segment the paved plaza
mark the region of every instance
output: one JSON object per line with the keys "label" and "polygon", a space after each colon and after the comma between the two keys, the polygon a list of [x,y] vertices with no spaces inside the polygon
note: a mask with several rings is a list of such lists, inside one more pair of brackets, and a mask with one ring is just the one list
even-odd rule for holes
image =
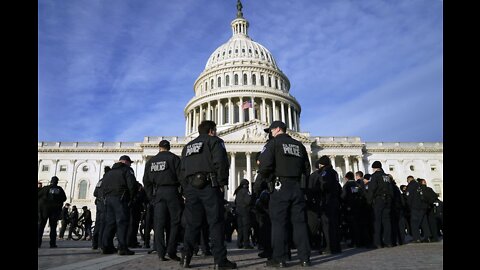
{"label": "paved plaza", "polygon": [[[374,249],[376,250],[357,248],[344,248],[342,254],[328,255],[321,255],[314,250],[311,257],[312,263],[311,269],[321,269],[325,270],[336,269],[353,269],[357,270],[366,269],[433,269],[443,269],[443,241],[434,243],[408,244],[391,248]],[[102,255],[99,250],[92,250],[90,241],[57,240],[58,248],[50,249],[48,243],[48,238],[44,238],[42,248],[38,249],[38,269],[65,270],[79,269],[88,270],[106,269],[111,270],[117,269],[122,270],[137,270],[146,269],[150,270],[181,269],[177,261],[160,261],[156,253],[148,254],[146,249],[133,249],[136,255],[128,256],[121,256],[116,254],[108,255]],[[238,249],[234,241],[227,244],[229,259],[237,263],[239,269],[276,269],[264,267],[266,259],[257,257],[258,249],[248,250]],[[213,269],[213,257],[194,256],[191,263],[192,269]],[[291,261],[287,262],[287,269],[305,269],[300,266],[295,251],[293,251]]]}

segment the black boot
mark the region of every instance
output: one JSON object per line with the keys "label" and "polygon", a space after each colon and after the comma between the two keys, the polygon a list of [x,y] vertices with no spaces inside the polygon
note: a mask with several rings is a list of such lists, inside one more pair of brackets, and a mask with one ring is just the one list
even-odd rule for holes
{"label": "black boot", "polygon": [[225,259],[222,263],[214,264],[214,269],[220,269],[218,270],[227,269],[237,269],[237,264],[228,260],[229,259]]}
{"label": "black boot", "polygon": [[184,268],[190,268],[190,264],[192,256],[190,255],[188,255],[182,252],[181,258],[180,261],[180,266]]}

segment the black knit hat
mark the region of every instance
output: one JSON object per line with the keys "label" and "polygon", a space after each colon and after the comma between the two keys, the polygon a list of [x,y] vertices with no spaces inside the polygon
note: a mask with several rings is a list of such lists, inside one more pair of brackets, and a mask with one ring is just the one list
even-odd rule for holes
{"label": "black knit hat", "polygon": [[159,147],[166,148],[164,149],[170,150],[170,145],[169,141],[165,140],[163,140],[159,142]]}
{"label": "black knit hat", "polygon": [[325,155],[324,155],[322,156],[321,156],[319,160],[319,164],[326,166],[326,165],[330,165],[331,163],[331,161],[329,157]]}
{"label": "black knit hat", "polygon": [[373,161],[372,168],[382,168],[382,165],[380,161],[375,161],[374,163]]}

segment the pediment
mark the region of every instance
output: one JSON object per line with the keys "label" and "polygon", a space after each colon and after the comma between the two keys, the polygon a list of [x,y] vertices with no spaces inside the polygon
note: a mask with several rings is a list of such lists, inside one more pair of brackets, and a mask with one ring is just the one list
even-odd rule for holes
{"label": "pediment", "polygon": [[[264,129],[268,127],[267,123],[262,122],[256,119],[254,119],[247,122],[236,125],[225,130],[219,131],[217,135],[221,138],[226,142],[260,142],[265,143],[268,138],[268,134],[264,132]],[[287,130],[287,133],[295,139],[308,144],[312,142],[309,138],[297,132],[291,130]]]}

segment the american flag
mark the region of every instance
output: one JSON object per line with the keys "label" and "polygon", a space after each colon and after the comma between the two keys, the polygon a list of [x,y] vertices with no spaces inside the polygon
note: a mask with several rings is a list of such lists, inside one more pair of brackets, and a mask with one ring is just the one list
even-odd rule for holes
{"label": "american flag", "polygon": [[248,101],[244,101],[242,107],[242,109],[252,108],[252,104],[250,100],[246,100]]}

